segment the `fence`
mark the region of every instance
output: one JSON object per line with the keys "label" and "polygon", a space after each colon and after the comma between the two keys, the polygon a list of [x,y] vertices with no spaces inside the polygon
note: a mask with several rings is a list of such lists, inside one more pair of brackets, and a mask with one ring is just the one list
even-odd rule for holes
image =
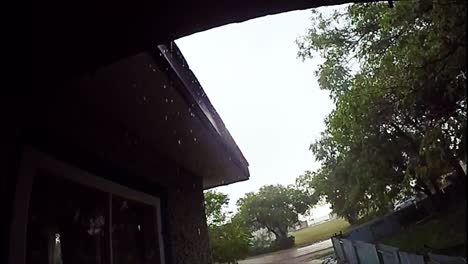
{"label": "fence", "polygon": [[[400,210],[366,223],[353,228],[349,231],[343,234],[343,237],[352,240],[357,240],[372,243],[393,235],[399,233],[405,227],[423,219],[434,213],[434,208],[430,199],[426,198],[416,204]],[[446,208],[453,204],[458,204],[462,200],[466,199],[465,185],[457,185],[451,184],[437,197],[441,202],[447,205]]]}
{"label": "fence", "polygon": [[397,248],[381,244],[373,244],[360,241],[356,241],[335,237],[331,238],[336,257],[341,263],[358,264],[423,264],[427,263],[426,261],[434,261],[435,263],[446,264],[466,264],[466,258],[454,257],[430,254],[426,257],[401,251]]}

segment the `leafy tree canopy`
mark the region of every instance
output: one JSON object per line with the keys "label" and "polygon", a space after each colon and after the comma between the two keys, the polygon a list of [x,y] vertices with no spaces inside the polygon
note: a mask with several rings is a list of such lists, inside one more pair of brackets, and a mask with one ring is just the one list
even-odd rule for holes
{"label": "leafy tree canopy", "polygon": [[205,203],[205,209],[209,231],[209,236],[212,255],[215,261],[221,263],[237,263],[237,260],[245,258],[249,254],[252,238],[252,232],[248,226],[237,217],[228,218],[228,212],[226,212],[226,208],[229,201],[228,195],[215,191],[207,191],[204,193]]}
{"label": "leafy tree canopy", "polygon": [[286,187],[281,185],[267,185],[260,188],[257,193],[248,193],[242,198],[237,201],[238,209],[238,214],[241,219],[250,225],[253,229],[257,230],[265,228],[275,235],[277,241],[287,239],[288,227],[292,226],[298,222],[298,214],[304,214],[309,208],[310,203],[309,198],[306,194],[291,186]]}
{"label": "leafy tree canopy", "polygon": [[325,59],[316,73],[321,89],[328,90],[337,107],[325,120],[326,128],[321,137],[309,147],[323,166],[316,172],[307,172],[297,180],[299,185],[312,188],[316,199],[324,198],[331,203],[335,212],[351,221],[358,216],[383,213],[396,200],[406,193],[416,190],[424,192],[430,196],[440,188],[440,176],[451,172],[463,181],[466,176],[461,164],[466,163],[466,1],[435,1],[421,0],[417,1],[397,1],[392,9],[382,2],[349,5],[345,9],[326,16],[316,11],[312,11],[312,24],[305,35],[297,40],[299,58],[308,59],[319,54]]}

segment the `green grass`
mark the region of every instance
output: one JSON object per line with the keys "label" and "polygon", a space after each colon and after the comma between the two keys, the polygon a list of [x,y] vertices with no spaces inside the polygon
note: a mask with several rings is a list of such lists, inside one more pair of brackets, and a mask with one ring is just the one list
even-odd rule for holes
{"label": "green grass", "polygon": [[298,247],[298,245],[305,245],[310,244],[330,238],[334,233],[339,233],[339,231],[345,232],[350,226],[348,222],[340,218],[337,219],[335,219],[316,225],[312,226],[296,231],[291,234],[295,237],[295,243]]}
{"label": "green grass", "polygon": [[466,244],[466,203],[463,203],[463,205],[459,206],[417,225],[409,227],[404,231],[394,236],[381,241],[381,243],[397,247],[406,252],[421,254],[426,254],[429,250],[423,246],[425,244],[434,248],[447,248],[462,244]]}

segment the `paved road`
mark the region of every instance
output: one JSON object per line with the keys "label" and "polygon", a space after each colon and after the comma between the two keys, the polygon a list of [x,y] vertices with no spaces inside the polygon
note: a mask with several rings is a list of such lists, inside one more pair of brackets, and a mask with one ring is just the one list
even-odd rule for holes
{"label": "paved road", "polygon": [[318,264],[322,263],[319,261],[317,256],[323,256],[324,253],[329,252],[333,252],[333,247],[330,239],[324,241],[307,246],[299,248],[294,248],[280,251],[268,254],[266,254],[246,259],[246,260],[239,261],[239,264]]}

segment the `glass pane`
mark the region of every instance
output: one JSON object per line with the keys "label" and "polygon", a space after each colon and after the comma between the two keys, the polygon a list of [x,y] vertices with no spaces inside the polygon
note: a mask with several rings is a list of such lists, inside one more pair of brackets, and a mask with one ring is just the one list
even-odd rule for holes
{"label": "glass pane", "polygon": [[127,199],[114,195],[112,197],[112,242],[113,264],[139,264],[160,263],[160,258],[158,246],[157,226],[156,217],[156,209],[154,206]]}
{"label": "glass pane", "polygon": [[108,194],[70,181],[64,178],[47,175],[37,175],[34,180],[30,202],[27,247],[27,263],[69,264],[99,264],[109,263],[108,253],[110,248],[108,241],[108,230],[109,198]]}

